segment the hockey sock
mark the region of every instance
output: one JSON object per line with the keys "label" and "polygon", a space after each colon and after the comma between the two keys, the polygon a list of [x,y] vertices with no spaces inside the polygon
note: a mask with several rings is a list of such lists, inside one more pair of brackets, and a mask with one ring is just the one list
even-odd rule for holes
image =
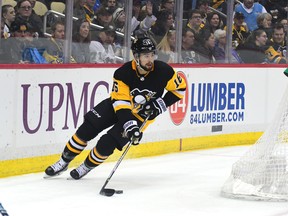
{"label": "hockey sock", "polygon": [[96,148],[95,146],[90,152],[89,154],[85,160],[84,164],[91,168],[94,168],[99,165],[103,163],[108,157],[109,156],[104,156],[99,153]]}
{"label": "hockey sock", "polygon": [[62,154],[62,159],[68,163],[71,161],[84,150],[87,145],[87,142],[84,141],[79,138],[76,133],[75,133],[66,144],[65,148]]}

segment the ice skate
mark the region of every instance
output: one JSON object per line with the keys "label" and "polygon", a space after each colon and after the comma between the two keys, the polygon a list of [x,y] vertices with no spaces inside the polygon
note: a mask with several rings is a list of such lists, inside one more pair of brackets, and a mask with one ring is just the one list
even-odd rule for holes
{"label": "ice skate", "polygon": [[70,176],[74,179],[76,180],[80,179],[92,170],[92,169],[88,167],[87,167],[83,162],[80,166],[75,169],[74,169],[70,172]]}
{"label": "ice skate", "polygon": [[65,162],[61,157],[61,159],[52,165],[48,167],[45,171],[46,176],[45,174],[44,178],[49,178],[60,175],[61,174],[68,169],[68,164],[70,163]]}

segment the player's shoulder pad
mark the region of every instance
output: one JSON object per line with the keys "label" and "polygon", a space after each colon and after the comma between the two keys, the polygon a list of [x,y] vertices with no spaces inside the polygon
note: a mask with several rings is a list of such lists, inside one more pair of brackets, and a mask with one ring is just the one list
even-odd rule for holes
{"label": "player's shoulder pad", "polygon": [[171,72],[169,73],[174,73],[174,69],[168,64],[162,61],[156,60],[154,62],[154,70],[163,72],[167,73]]}
{"label": "player's shoulder pad", "polygon": [[125,78],[129,73],[129,71],[132,71],[132,61],[130,61],[125,63],[122,66],[115,70],[114,74],[114,78],[117,79],[122,79],[124,75]]}

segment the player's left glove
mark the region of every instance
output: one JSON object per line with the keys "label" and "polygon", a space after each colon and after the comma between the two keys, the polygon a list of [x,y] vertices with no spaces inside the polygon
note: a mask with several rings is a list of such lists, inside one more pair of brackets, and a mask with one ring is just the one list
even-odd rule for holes
{"label": "player's left glove", "polygon": [[149,101],[148,103],[144,105],[142,110],[140,112],[139,110],[139,115],[145,118],[149,113],[150,115],[149,120],[155,119],[156,117],[167,110],[166,104],[165,104],[164,100],[160,97],[154,100]]}

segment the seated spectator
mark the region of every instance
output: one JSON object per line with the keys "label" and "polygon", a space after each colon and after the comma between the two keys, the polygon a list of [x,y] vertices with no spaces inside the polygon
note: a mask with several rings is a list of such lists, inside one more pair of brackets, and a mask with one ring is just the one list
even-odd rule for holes
{"label": "seated spectator", "polygon": [[263,4],[264,7],[266,8],[267,12],[271,14],[272,16],[272,22],[273,24],[278,22],[282,19],[287,18],[288,8],[287,0],[266,0]]}
{"label": "seated spectator", "polygon": [[210,31],[206,29],[204,29],[200,31],[199,38],[195,41],[197,41],[193,47],[193,50],[199,55],[199,59],[200,59],[199,63],[215,63],[215,58],[213,55],[213,50],[215,46],[215,39],[214,34]]}
{"label": "seated spectator", "polygon": [[193,29],[189,28],[186,27],[182,32],[182,38],[181,57],[181,63],[187,63],[191,64],[196,63],[200,63],[200,56],[194,50],[195,40],[195,36],[196,34]]}
{"label": "seated spectator", "polygon": [[119,7],[123,7],[125,6],[118,1],[120,0],[104,0],[102,4],[103,6],[104,7],[109,9],[112,13]]}
{"label": "seated spectator", "polygon": [[102,6],[95,12],[96,16],[96,19],[93,20],[93,23],[101,26],[106,27],[104,26],[114,25],[113,22],[113,14],[114,10],[110,8]]}
{"label": "seated spectator", "polygon": [[257,2],[255,4],[254,0],[243,0],[243,3],[240,3],[235,6],[235,12],[240,12],[243,14],[244,14],[245,19],[244,20],[248,27],[249,31],[252,31],[258,28],[257,21],[257,16],[262,13],[267,13],[267,12],[264,6]]}
{"label": "seated spectator", "polygon": [[85,19],[91,22],[94,20],[94,12],[93,8],[95,3],[95,1],[91,0],[75,0],[73,7],[73,16],[78,18],[81,19]]}
{"label": "seated spectator", "polygon": [[[213,50],[213,56],[215,57],[216,63],[229,63],[225,61],[227,56],[226,53],[226,41],[227,43],[226,36],[226,31],[221,29],[217,29],[214,33],[215,39],[215,46]],[[231,51],[232,56],[230,64],[231,63],[243,63],[243,62],[237,52],[233,49]],[[228,61],[228,58],[227,59]]]}
{"label": "seated spectator", "polygon": [[276,63],[281,63],[285,64],[286,63],[287,47],[286,43],[285,36],[284,26],[280,24],[276,24],[273,29],[271,41],[270,39],[267,44],[270,46],[266,51],[267,54],[269,51],[269,58],[271,62]]}
{"label": "seated spectator", "polygon": [[90,61],[90,52],[89,47],[91,39],[90,32],[90,24],[88,20],[84,19],[78,19],[74,24],[73,31],[74,33],[72,37],[72,55],[77,63],[89,63]]}
{"label": "seated spectator", "polygon": [[176,36],[176,32],[173,28],[166,33],[166,34],[157,46],[156,45],[158,55],[158,59],[163,61],[167,63],[175,63],[175,52]]}
{"label": "seated spectator", "polygon": [[[24,21],[13,21],[10,28],[11,37],[10,37],[6,40],[2,41],[3,43],[3,49],[5,50],[4,63],[21,64],[34,63],[31,58],[26,58],[24,54],[28,49],[33,48],[37,48],[41,46],[35,35],[37,33],[33,26],[32,26],[28,23]],[[41,55],[40,54],[37,49],[37,55]]]}
{"label": "seated spectator", "polygon": [[207,14],[206,22],[204,28],[207,29],[208,29],[213,33],[216,31],[214,30],[221,29],[223,25],[223,23],[218,13],[214,12],[212,12]]}
{"label": "seated spectator", "polygon": [[221,13],[227,14],[227,2],[223,0],[213,0],[211,6],[212,8],[217,9],[217,10],[223,12]]}
{"label": "seated spectator", "polygon": [[[174,14],[175,0],[161,0],[160,8],[159,11],[163,10],[167,10],[168,11],[172,14]],[[156,15],[157,17],[157,14]]]}
{"label": "seated spectator", "polygon": [[89,49],[90,49],[90,55],[91,53],[90,62],[93,63],[116,63],[116,61],[113,44],[115,40],[116,36],[116,34],[115,30],[113,26],[107,26],[100,30],[98,37],[91,41]]}
{"label": "seated spectator", "polygon": [[150,36],[156,43],[157,44],[159,43],[168,31],[169,29],[174,28],[174,22],[173,15],[171,12],[164,10],[160,10],[162,11],[159,11],[157,19],[155,23],[148,32]]}
{"label": "seated spectator", "polygon": [[15,21],[15,11],[13,6],[11,5],[6,5],[2,6],[2,17],[4,24],[3,34],[1,34],[3,38],[8,39],[6,38],[10,37],[10,28],[13,21]]}
{"label": "seated spectator", "polygon": [[[234,20],[232,28],[232,45],[234,49],[240,44],[243,44],[247,38],[250,34],[248,30],[247,25],[244,21],[244,15],[240,12],[235,12],[233,21]],[[225,31],[226,29],[226,25],[224,29]]]}
{"label": "seated spectator", "polygon": [[245,63],[269,63],[269,62],[265,53],[265,51],[267,48],[266,44],[268,39],[265,31],[261,29],[260,29],[253,31],[251,34],[244,43],[239,45],[236,50],[241,58],[244,62]]}
{"label": "seated spectator", "polygon": [[[49,64],[50,63],[55,64],[59,64],[64,63],[64,48],[65,30],[65,26],[64,22],[60,21],[56,21],[51,28],[52,32],[51,37],[47,39],[47,41],[45,44],[45,50],[43,54],[43,56]],[[71,56],[70,64],[71,63],[76,63],[75,59]]]}
{"label": "seated spectator", "polygon": [[284,29],[287,35],[288,29],[288,18],[286,18],[281,20],[278,22],[284,26]]}
{"label": "seated spectator", "polygon": [[257,21],[258,29],[262,29],[266,32],[268,39],[271,39],[272,33],[272,18],[271,14],[267,13],[262,13],[257,16]]}
{"label": "seated spectator", "polygon": [[209,1],[211,0],[197,0],[196,10],[197,8],[202,14],[203,18],[203,22],[205,25],[206,21],[206,20],[208,13],[211,13],[212,12],[210,8],[209,7],[211,2]]}
{"label": "seated spectator", "polygon": [[197,34],[199,33],[201,29],[203,29],[204,26],[202,16],[202,12],[198,10],[191,10],[189,13],[188,18],[189,16],[186,27],[193,29],[193,31]]}
{"label": "seated spectator", "polygon": [[30,1],[28,0],[20,0],[17,2],[16,9],[16,16],[15,21],[18,22],[26,22],[34,28],[39,37],[44,37],[43,28],[43,23],[41,18],[37,14],[33,13],[32,9],[32,5]]}

